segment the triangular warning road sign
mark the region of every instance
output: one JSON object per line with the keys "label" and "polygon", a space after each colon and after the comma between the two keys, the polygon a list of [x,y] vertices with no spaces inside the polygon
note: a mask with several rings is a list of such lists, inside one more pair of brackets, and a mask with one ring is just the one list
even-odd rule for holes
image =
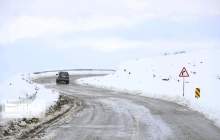
{"label": "triangular warning road sign", "polygon": [[179,77],[189,77],[189,75],[185,67],[184,66],[181,72],[180,71]]}

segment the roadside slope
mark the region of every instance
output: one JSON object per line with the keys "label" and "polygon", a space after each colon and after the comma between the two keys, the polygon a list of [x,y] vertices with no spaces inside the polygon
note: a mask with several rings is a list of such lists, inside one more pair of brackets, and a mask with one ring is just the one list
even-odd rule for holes
{"label": "roadside slope", "polygon": [[[119,90],[125,90],[132,94],[139,94],[143,96],[162,99],[175,102],[180,104],[185,105],[195,110],[203,113],[208,118],[214,121],[220,128],[220,104],[219,100],[220,96],[218,88],[220,84],[220,65],[216,61],[220,60],[220,49],[208,49],[206,50],[199,50],[191,52],[180,51],[171,53],[167,52],[160,56],[148,58],[137,60],[129,61],[121,65],[115,73],[104,77],[96,77],[84,79],[79,80],[78,82],[84,84],[88,84],[101,87],[118,89]],[[184,66],[189,72],[190,77],[185,79],[185,95],[186,96],[182,97],[182,88],[183,79],[179,77],[179,73]],[[200,88],[201,92],[201,98],[197,99],[195,97],[195,88]]]}

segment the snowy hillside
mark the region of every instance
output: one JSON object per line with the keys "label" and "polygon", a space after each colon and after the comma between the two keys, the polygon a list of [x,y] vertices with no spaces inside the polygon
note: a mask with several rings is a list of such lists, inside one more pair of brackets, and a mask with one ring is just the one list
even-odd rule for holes
{"label": "snowy hillside", "polygon": [[27,75],[23,74],[19,74],[19,75],[13,77],[2,84],[0,86],[0,96],[1,94],[0,102],[1,108],[0,113],[0,117],[1,117],[5,120],[9,119],[16,118],[30,117],[43,115],[46,110],[46,108],[53,104],[58,98],[58,93],[52,91],[43,87],[43,86],[36,84],[31,81],[31,77],[28,73]]}
{"label": "snowy hillside", "polygon": [[[121,90],[125,90],[133,94],[138,94],[149,97],[158,98],[171,101],[176,102],[183,105],[186,105],[193,109],[203,113],[208,118],[213,120],[220,127],[220,104],[219,100],[220,96],[219,92],[220,80],[220,63],[217,61],[220,60],[220,50],[214,49],[208,49],[210,50],[205,50],[190,52],[181,51],[177,52],[167,52],[160,56],[130,61],[121,65],[115,73],[104,77],[95,77],[91,78],[81,79],[77,82],[84,84],[88,84],[103,87],[113,88]],[[185,97],[182,96],[182,78],[179,77],[179,73],[184,66],[189,72],[190,77],[185,79]],[[197,99],[195,97],[195,88],[201,88],[201,98]]]}

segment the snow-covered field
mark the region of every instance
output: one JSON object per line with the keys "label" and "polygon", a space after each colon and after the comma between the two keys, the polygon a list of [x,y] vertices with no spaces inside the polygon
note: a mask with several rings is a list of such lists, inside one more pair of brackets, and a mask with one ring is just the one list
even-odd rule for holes
{"label": "snow-covered field", "polygon": [[9,79],[0,85],[0,93],[1,97],[0,99],[0,103],[2,110],[0,113],[1,121],[4,122],[11,119],[17,118],[21,118],[26,117],[26,118],[35,116],[41,117],[43,116],[47,108],[48,107],[54,104],[57,100],[59,96],[57,92],[47,89],[43,86],[36,84],[31,81],[31,74],[19,74]]}
{"label": "snow-covered field", "polygon": [[[216,125],[220,127],[220,95],[219,91],[220,81],[220,63],[217,61],[220,60],[220,49],[214,48],[206,49],[201,49],[197,51],[192,51],[188,52],[184,50],[184,51],[167,52],[160,56],[151,57],[137,60],[129,61],[119,66],[118,70],[114,73],[104,77],[95,77],[82,79],[78,80],[79,83],[84,84],[88,84],[97,86],[101,87],[112,88],[124,91],[125,90],[132,94],[139,94],[142,96],[152,97],[175,102],[189,107],[204,114],[208,118],[214,121]],[[182,84],[183,86],[183,79],[178,76],[183,67],[185,66],[189,73],[190,78],[185,78],[185,95],[183,98]],[[197,99],[195,96],[195,88],[200,88],[201,92],[201,97]]]}

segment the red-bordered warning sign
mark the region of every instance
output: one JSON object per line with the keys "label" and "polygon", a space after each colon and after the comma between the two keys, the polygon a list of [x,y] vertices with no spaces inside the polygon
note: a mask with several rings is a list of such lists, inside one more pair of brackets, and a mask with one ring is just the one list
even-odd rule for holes
{"label": "red-bordered warning sign", "polygon": [[189,75],[185,67],[184,66],[179,75],[179,77],[189,77]]}

